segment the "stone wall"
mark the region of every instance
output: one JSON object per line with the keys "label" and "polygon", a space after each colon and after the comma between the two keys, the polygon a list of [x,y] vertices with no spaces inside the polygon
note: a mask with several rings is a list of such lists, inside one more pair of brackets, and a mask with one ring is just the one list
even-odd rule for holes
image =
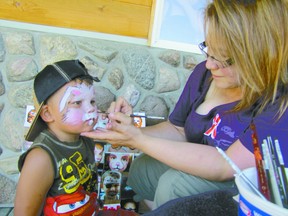
{"label": "stone wall", "polygon": [[[71,36],[0,27],[0,141],[0,171],[6,175],[17,174],[17,160],[21,150],[25,132],[24,121],[26,105],[32,104],[32,87],[34,75],[47,64],[66,59],[78,59],[84,63],[92,75],[100,77],[101,83],[95,83],[98,109],[106,110],[110,103],[121,95],[126,98],[136,111],[145,112],[150,115],[155,115],[167,117],[172,110],[183,88],[188,77],[196,64],[202,60],[203,56],[195,54],[125,43]],[[147,121],[147,126],[158,122]]]}

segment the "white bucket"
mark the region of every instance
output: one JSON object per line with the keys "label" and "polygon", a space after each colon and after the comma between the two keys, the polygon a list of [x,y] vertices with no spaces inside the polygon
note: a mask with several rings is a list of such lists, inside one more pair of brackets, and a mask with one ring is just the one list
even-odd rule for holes
{"label": "white bucket", "polygon": [[[288,209],[282,208],[282,207],[271,202],[265,200],[261,198],[250,189],[241,176],[237,175],[236,176],[235,181],[239,191],[239,216],[245,215],[254,216],[252,215],[259,216],[267,216],[271,215],[276,216],[288,216]],[[258,186],[257,179],[256,168],[252,167],[254,168],[249,168],[244,170],[243,173],[257,188],[257,184]]]}

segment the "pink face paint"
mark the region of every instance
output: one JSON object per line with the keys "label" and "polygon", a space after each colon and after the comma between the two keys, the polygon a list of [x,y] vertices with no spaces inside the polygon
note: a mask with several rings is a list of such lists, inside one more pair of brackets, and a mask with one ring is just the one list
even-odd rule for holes
{"label": "pink face paint", "polygon": [[60,112],[63,113],[63,121],[67,124],[74,125],[81,124],[85,121],[88,121],[88,125],[92,125],[94,121],[97,117],[97,109],[96,105],[92,105],[90,101],[95,100],[95,94],[93,86],[87,86],[86,84],[82,83],[81,84],[77,84],[74,86],[69,86],[66,90],[60,102],[59,109]]}

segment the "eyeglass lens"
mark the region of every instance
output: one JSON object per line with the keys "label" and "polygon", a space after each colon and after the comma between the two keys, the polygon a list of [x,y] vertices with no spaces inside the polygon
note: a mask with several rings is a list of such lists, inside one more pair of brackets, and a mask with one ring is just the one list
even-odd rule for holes
{"label": "eyeglass lens", "polygon": [[230,59],[229,59],[225,61],[224,62],[217,59],[215,57],[208,54],[208,48],[205,43],[205,41],[201,43],[200,42],[199,47],[200,49],[207,59],[209,58],[213,60],[219,68],[224,68],[230,66],[232,64],[232,60]]}

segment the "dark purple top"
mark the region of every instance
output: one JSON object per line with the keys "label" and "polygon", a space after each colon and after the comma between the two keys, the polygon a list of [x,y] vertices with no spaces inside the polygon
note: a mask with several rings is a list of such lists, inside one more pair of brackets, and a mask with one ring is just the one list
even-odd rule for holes
{"label": "dark purple top", "polygon": [[[196,66],[189,78],[179,99],[173,111],[169,117],[169,119],[173,124],[184,128],[187,140],[190,142],[205,144],[212,146],[217,146],[222,149],[225,150],[238,139],[240,139],[241,143],[253,153],[253,148],[251,136],[250,124],[253,118],[253,110],[258,109],[256,104],[248,110],[237,112],[227,112],[230,110],[237,104],[238,101],[217,106],[211,110],[208,114],[204,115],[197,114],[195,111],[198,106],[203,102],[211,82],[211,72],[205,68],[205,61]],[[254,118],[254,122],[256,126],[259,140],[262,144],[262,140],[267,137],[268,133],[263,127],[265,125],[272,129],[273,127],[273,137],[278,138],[280,142],[281,150],[286,161],[285,164],[288,165],[288,109],[280,120],[272,124],[277,108],[277,101],[275,106],[268,106],[266,110]]]}

